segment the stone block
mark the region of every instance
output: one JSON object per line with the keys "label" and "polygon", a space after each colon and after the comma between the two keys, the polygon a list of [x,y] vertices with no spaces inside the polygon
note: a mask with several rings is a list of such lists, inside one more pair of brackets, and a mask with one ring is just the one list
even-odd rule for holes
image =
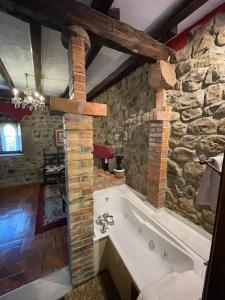
{"label": "stone block", "polygon": [[191,93],[184,93],[176,95],[173,101],[174,102],[172,105],[175,110],[180,111],[187,109],[193,108],[202,107],[204,102],[204,92],[201,90]]}
{"label": "stone block", "polygon": [[196,120],[190,123],[188,128],[191,133],[196,134],[211,134],[216,133],[217,129],[217,122],[211,118],[203,117],[203,118]]}
{"label": "stone block", "polygon": [[193,64],[192,60],[186,60],[186,61],[178,63],[176,66],[176,74],[178,79],[180,78],[187,73],[190,72],[193,66]]}
{"label": "stone block", "polygon": [[179,121],[175,122],[174,122],[171,127],[171,130],[172,136],[178,136],[180,137],[186,134],[187,132],[188,125],[183,123]]}
{"label": "stone block", "polygon": [[219,84],[214,85],[210,86],[206,89],[205,97],[205,101],[206,105],[209,105],[214,103],[220,101],[221,97],[221,88]]}
{"label": "stone block", "polygon": [[189,162],[184,165],[184,175],[186,180],[193,183],[200,182],[202,178],[205,168],[205,166],[201,165],[198,163],[193,162]]}
{"label": "stone block", "polygon": [[190,149],[195,149],[197,144],[199,140],[199,137],[198,136],[190,135],[185,135],[185,136],[181,138],[181,145],[186,147]]}
{"label": "stone block", "polygon": [[187,212],[192,214],[197,213],[197,211],[193,203],[193,200],[192,199],[188,199],[183,197],[184,198],[179,198],[179,205],[183,210],[187,211]]}
{"label": "stone block", "polygon": [[198,90],[202,87],[202,83],[205,77],[206,73],[206,69],[204,68],[198,68],[194,69],[183,77],[183,81],[182,86],[184,92],[193,92]]}
{"label": "stone block", "polygon": [[224,46],[225,44],[225,26],[224,26],[220,28],[217,34],[216,39],[216,44],[219,46]]}
{"label": "stone block", "polygon": [[202,109],[200,108],[188,108],[190,109],[183,110],[181,116],[182,121],[187,122],[194,120],[201,117],[202,115]]}
{"label": "stone block", "polygon": [[212,46],[213,48],[214,43],[214,39],[209,35],[203,35],[202,37],[195,42],[193,46],[192,57],[196,58],[200,58],[202,54],[203,54],[208,51]]}
{"label": "stone block", "polygon": [[218,154],[222,152],[224,152],[225,146],[225,136],[221,135],[210,135],[202,139],[201,140],[198,145],[198,146],[201,150],[209,152],[211,155],[214,154]]}
{"label": "stone block", "polygon": [[219,132],[223,133],[224,135],[225,133],[225,118],[223,118],[219,121],[218,128]]}
{"label": "stone block", "polygon": [[176,147],[173,152],[173,159],[179,162],[189,162],[193,161],[197,158],[195,150],[191,150],[184,147]]}
{"label": "stone block", "polygon": [[215,114],[219,114],[217,115],[221,114],[225,114],[225,103],[221,105],[215,112]]}

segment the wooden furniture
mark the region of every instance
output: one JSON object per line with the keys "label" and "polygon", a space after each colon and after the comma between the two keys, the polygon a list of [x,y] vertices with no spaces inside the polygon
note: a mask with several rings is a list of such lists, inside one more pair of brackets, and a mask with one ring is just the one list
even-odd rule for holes
{"label": "wooden furniture", "polygon": [[59,178],[65,176],[65,169],[64,156],[64,152],[60,152],[57,148],[57,152],[55,153],[47,153],[45,149],[44,152],[44,160],[43,173],[44,183],[47,184],[52,184],[57,183]]}
{"label": "wooden furniture", "polygon": [[108,171],[108,160],[113,158],[114,156],[114,150],[109,147],[104,146],[106,145],[93,144],[93,153],[95,157],[101,160],[101,166],[103,170]]}
{"label": "wooden furniture", "polygon": [[57,186],[61,194],[62,203],[63,207],[63,212],[65,212],[66,208],[66,191],[65,184],[58,184]]}

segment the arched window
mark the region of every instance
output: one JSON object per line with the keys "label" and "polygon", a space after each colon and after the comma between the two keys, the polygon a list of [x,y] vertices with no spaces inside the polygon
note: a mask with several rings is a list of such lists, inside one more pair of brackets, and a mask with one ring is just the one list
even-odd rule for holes
{"label": "arched window", "polygon": [[6,123],[0,123],[0,153],[4,154],[5,153],[11,153],[22,152],[22,147],[21,134],[20,123],[8,122]]}

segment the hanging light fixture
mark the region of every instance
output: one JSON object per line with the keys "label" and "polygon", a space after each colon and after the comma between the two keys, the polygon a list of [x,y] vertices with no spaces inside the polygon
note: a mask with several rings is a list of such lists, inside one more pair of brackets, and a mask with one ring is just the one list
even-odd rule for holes
{"label": "hanging light fixture", "polygon": [[[14,108],[18,108],[22,107],[23,109],[28,108],[31,110],[38,109],[43,110],[45,106],[45,98],[40,94],[37,91],[33,92],[29,89],[28,84],[28,78],[29,74],[25,73],[25,77],[26,83],[25,89],[21,92],[20,92],[15,88],[14,87],[12,91],[14,96],[11,100],[12,104],[16,107]],[[22,94],[21,97],[18,95]]]}

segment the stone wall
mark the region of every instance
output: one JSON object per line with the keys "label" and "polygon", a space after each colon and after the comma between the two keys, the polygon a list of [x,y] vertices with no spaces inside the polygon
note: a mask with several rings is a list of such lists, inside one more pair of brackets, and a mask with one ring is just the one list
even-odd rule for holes
{"label": "stone wall", "polygon": [[208,24],[203,27],[193,29],[189,35],[189,40],[186,46],[180,51],[176,53],[176,70],[178,82],[174,90],[167,92],[167,103],[172,105],[173,110],[172,114],[171,127],[170,148],[168,166],[168,183],[167,200],[166,205],[171,209],[200,225],[210,232],[212,232],[214,217],[214,213],[206,207],[199,207],[195,202],[201,180],[205,167],[195,163],[194,160],[214,156],[224,151],[225,147],[225,56],[225,15],[220,13],[211,20]]}
{"label": "stone wall", "polygon": [[55,128],[62,128],[62,117],[57,115],[51,116],[47,107],[43,112],[35,111],[31,116],[26,116],[20,123],[21,127],[23,147],[23,155],[13,156],[0,156],[0,187],[6,187],[29,183],[38,182],[43,180],[42,174],[43,158],[43,154],[45,147],[47,152],[56,152],[57,150],[55,144]]}
{"label": "stone wall", "polygon": [[[148,117],[148,113],[154,105],[154,94],[147,82],[149,65],[147,64],[138,69],[102,94],[95,99],[95,102],[102,103],[106,103],[108,106],[108,116],[105,118],[94,118],[94,143],[103,144],[113,148],[116,152],[120,152],[122,150],[124,156],[123,165],[126,170],[126,176],[127,184],[141,193],[146,194],[147,161],[149,132],[149,123],[147,121]],[[111,169],[113,169],[115,165],[114,160],[110,164]]]}

